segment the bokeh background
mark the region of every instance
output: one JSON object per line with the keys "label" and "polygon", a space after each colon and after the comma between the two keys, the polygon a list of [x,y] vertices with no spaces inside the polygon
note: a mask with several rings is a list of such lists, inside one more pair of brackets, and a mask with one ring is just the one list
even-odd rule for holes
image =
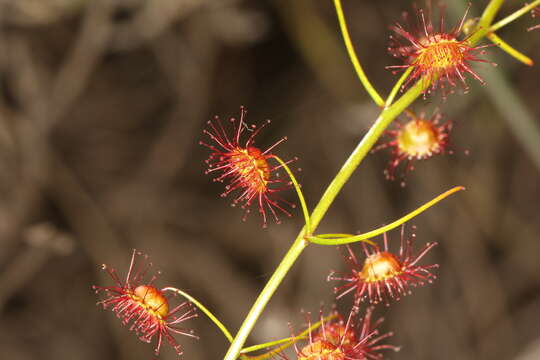
{"label": "bokeh background", "polygon": [[[147,0],[2,0],[0,8],[0,358],[13,360],[114,359],[153,359],[153,347],[137,340],[111,313],[98,308],[91,286],[112,284],[100,266],[105,262],[125,273],[133,247],[147,253],[162,274],[157,285],[182,287],[210,307],[234,331],[302,225],[301,211],[263,230],[256,212],[242,223],[242,211],[218,196],[223,187],[203,174],[207,149],[199,145],[206,121],[217,114],[225,119],[239,114],[240,104],[248,107],[248,123],[273,122],[257,138],[262,148],[286,136],[290,139],[277,149],[282,158],[300,158],[294,164],[310,207],[314,205],[331,179],[377,116],[377,109],[358,82],[344,51],[331,1]],[[389,359],[540,359],[540,225],[538,207],[540,196],[539,68],[521,65],[496,48],[489,48],[490,58],[500,66],[474,65],[487,83],[485,87],[470,79],[470,93],[451,95],[443,105],[438,97],[417,101],[416,110],[437,106],[455,123],[452,141],[453,154],[418,163],[415,171],[407,175],[407,187],[385,180],[382,173],[389,155],[382,151],[367,157],[330,210],[319,231],[365,231],[396,218],[454,185],[465,185],[467,189],[415,219],[419,246],[428,241],[441,242],[423,261],[440,263],[437,282],[387,308],[379,307],[375,314],[386,318],[381,330],[396,332],[388,342],[404,346],[401,352],[388,354]],[[300,310],[317,312],[322,304],[333,304],[332,284],[325,280],[330,270],[344,267],[340,253],[332,248],[310,246],[276,293],[249,341],[253,344],[289,336],[289,321],[297,330],[306,322]],[[355,1],[344,2],[352,37],[366,71],[380,92],[387,93],[396,79],[384,66],[398,63],[386,53],[389,28],[411,4],[401,1]],[[185,359],[221,359],[227,347],[226,341],[204,316],[188,323],[202,339],[178,338],[185,348]],[[540,62],[540,31],[525,31],[536,22],[527,16],[501,32],[502,37]],[[448,24],[454,24],[465,11],[466,1],[451,1],[447,10]],[[488,1],[473,1],[472,16],[478,16]],[[512,0],[500,14],[508,14],[523,3]],[[177,359],[173,351],[164,346],[161,359]],[[389,234],[396,247],[400,232]],[[283,195],[295,202],[293,190]],[[339,302],[345,309],[349,299]]]}

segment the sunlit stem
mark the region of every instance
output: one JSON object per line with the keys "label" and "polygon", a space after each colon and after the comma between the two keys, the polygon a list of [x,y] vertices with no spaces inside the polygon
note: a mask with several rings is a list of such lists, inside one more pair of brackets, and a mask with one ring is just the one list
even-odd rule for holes
{"label": "sunlit stem", "polygon": [[403,217],[387,225],[363,234],[349,237],[342,237],[343,234],[339,234],[339,238],[326,238],[328,234],[310,237],[307,239],[311,242],[321,245],[342,245],[365,240],[377,236],[393,229],[399,226],[413,218],[449,196],[457,192],[465,189],[462,185],[451,189],[440,195]]}
{"label": "sunlit stem", "polygon": [[312,325],[295,337],[291,337],[270,342],[256,345],[244,348],[241,352],[242,355],[255,351],[283,344],[285,344],[279,347],[260,355],[256,356],[245,356],[245,358],[249,358],[249,360],[263,360],[269,358],[273,356],[277,353],[289,347],[295,343],[300,340],[306,339],[308,334],[312,331],[320,327],[324,322],[329,321],[338,316],[334,313],[324,318],[320,321]]}
{"label": "sunlit stem", "polygon": [[529,66],[533,66],[534,63],[532,59],[515,49],[510,45],[499,37],[499,36],[494,33],[489,33],[486,37],[490,40],[500,48],[519,61]]}
{"label": "sunlit stem", "polygon": [[233,337],[222,322],[215,316],[203,305],[198,301],[190,295],[181,290],[177,289],[173,287],[167,287],[161,290],[164,291],[170,291],[175,293],[185,298],[191,302],[211,319],[214,323],[222,332],[230,343],[233,341]]}
{"label": "sunlit stem", "polygon": [[297,194],[300,201],[303,213],[306,226],[306,230],[307,234],[311,234],[311,226],[309,212],[300,186],[294,175],[286,163],[277,156],[272,154],[272,158],[278,161],[283,168],[284,168],[292,182]]}
{"label": "sunlit stem", "polygon": [[522,7],[521,9],[515,12],[494,24],[489,28],[489,32],[494,32],[498,30],[512,22],[522,16],[526,14],[536,7],[540,5],[540,0],[536,0],[531,3],[527,5]]}
{"label": "sunlit stem", "polygon": [[386,100],[384,107],[387,108],[391,105],[397,94],[400,90],[403,84],[406,80],[415,67],[411,66],[406,69],[406,70],[401,76],[396,83],[390,93]]}
{"label": "sunlit stem", "polygon": [[356,72],[359,79],[368,93],[372,98],[373,100],[378,106],[383,107],[385,102],[371,83],[367,77],[363,69],[357,56],[351,41],[346,22],[343,12],[341,2],[340,0],[334,0],[336,11],[340,28],[347,51],[350,59]]}

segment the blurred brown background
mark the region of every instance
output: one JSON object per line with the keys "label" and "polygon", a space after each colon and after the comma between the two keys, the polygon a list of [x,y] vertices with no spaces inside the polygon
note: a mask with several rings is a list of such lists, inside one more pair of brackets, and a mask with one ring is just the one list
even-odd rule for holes
{"label": "blurred brown background", "polygon": [[[217,113],[223,118],[238,116],[240,104],[249,108],[248,123],[260,123],[270,117],[273,124],[261,133],[257,143],[269,145],[286,135],[290,139],[277,149],[282,158],[300,157],[294,166],[311,207],[377,115],[377,111],[356,78],[342,45],[331,1],[147,0],[2,0],[0,10],[0,359],[153,359],[153,347],[139,342],[113,315],[98,308],[91,284],[112,284],[99,266],[107,262],[124,274],[133,247],[148,254],[163,273],[157,285],[182,287],[214,310],[233,333],[303,223],[299,208],[293,218],[263,230],[255,213],[243,224],[241,210],[229,208],[230,199],[219,198],[222,187],[203,174],[208,150],[198,145],[205,122]],[[452,141],[455,154],[420,163],[407,178],[407,188],[384,180],[382,173],[389,156],[383,151],[368,157],[333,205],[319,231],[365,231],[396,218],[452,186],[463,185],[469,188],[416,219],[419,247],[428,240],[441,242],[423,261],[440,263],[439,280],[388,308],[378,308],[377,314],[387,317],[382,329],[396,331],[390,342],[404,347],[399,354],[387,354],[390,359],[540,359],[540,226],[538,210],[540,195],[539,68],[521,65],[494,47],[488,50],[499,66],[474,65],[489,85],[482,87],[472,80],[470,94],[451,96],[441,109],[456,123]],[[344,264],[336,249],[310,246],[279,289],[249,341],[253,344],[289,336],[288,321],[297,328],[303,324],[301,309],[317,312],[321,302],[332,303],[332,285],[325,280],[330,269],[338,269]],[[410,5],[404,2],[355,1],[345,1],[344,8],[358,53],[376,87],[386,94],[396,79],[384,66],[397,63],[386,52],[388,28]],[[185,359],[221,359],[227,342],[203,316],[189,323],[201,337],[200,341],[178,337],[185,346]],[[525,29],[535,23],[528,16],[501,32],[501,36],[540,62],[540,30],[528,34]],[[452,1],[447,12],[451,25],[464,13],[465,1]],[[471,13],[478,16],[487,0],[474,2]],[[168,347],[163,348],[161,359],[177,358]],[[513,11],[522,2],[511,2],[501,13]],[[419,100],[417,109],[440,101]],[[284,195],[295,202],[293,190]],[[397,242],[400,233],[389,234]]]}

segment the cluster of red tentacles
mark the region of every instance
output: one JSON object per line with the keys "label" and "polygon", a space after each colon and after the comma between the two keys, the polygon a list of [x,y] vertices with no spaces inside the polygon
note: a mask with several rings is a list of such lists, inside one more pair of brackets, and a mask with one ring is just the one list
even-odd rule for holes
{"label": "cluster of red tentacles", "polygon": [[405,184],[404,179],[406,172],[414,170],[414,162],[420,160],[425,160],[440,154],[451,153],[448,149],[449,145],[450,134],[452,130],[453,124],[451,120],[443,120],[443,115],[436,110],[429,119],[422,112],[418,115],[411,111],[406,111],[408,120],[404,122],[396,121],[393,129],[385,131],[387,140],[383,140],[371,150],[374,152],[385,149],[390,149],[391,158],[384,172],[386,179],[394,181],[397,177],[397,171],[401,164],[406,163],[399,177],[403,186]]}
{"label": "cluster of red tentacles", "polygon": [[[427,1],[427,17],[423,9],[414,8],[416,15],[416,23],[410,24],[410,30],[407,30],[399,23],[391,28],[397,36],[391,36],[388,50],[393,57],[402,58],[405,64],[399,65],[387,66],[388,69],[399,70],[405,70],[410,67],[414,68],[403,85],[404,89],[415,81],[420,80],[425,82],[424,89],[424,95],[441,87],[444,98],[460,82],[465,92],[469,89],[464,75],[468,74],[484,84],[483,79],[471,68],[471,62],[481,62],[492,63],[477,56],[484,53],[484,48],[491,45],[473,46],[468,42],[468,37],[459,39],[467,15],[467,11],[458,25],[449,32],[445,31],[444,14],[444,8],[441,8],[439,27],[435,28],[431,19],[431,2]],[[407,13],[404,14],[405,21],[411,23]]]}
{"label": "cluster of red tentacles", "polygon": [[404,228],[402,226],[400,247],[398,253],[390,252],[388,245],[388,238],[385,232],[384,237],[384,249],[362,243],[364,258],[360,260],[350,246],[346,246],[345,259],[349,266],[349,271],[345,273],[332,272],[327,279],[344,282],[344,284],[334,288],[338,299],[353,291],[356,305],[361,301],[366,300],[373,304],[384,302],[388,306],[391,299],[398,300],[400,297],[411,293],[411,288],[433,282],[436,277],[430,270],[438,267],[438,264],[426,265],[418,265],[419,262],[437,243],[428,243],[417,253],[413,254],[413,240],[417,237],[414,233],[406,239]]}
{"label": "cluster of red tentacles", "polygon": [[[280,164],[273,166],[268,162],[276,157],[272,152],[275,147],[287,139],[282,138],[264,151],[255,146],[255,137],[269,122],[268,120],[262,127],[248,126],[245,121],[246,110],[242,107],[239,121],[235,118],[230,119],[230,131],[226,130],[219,117],[215,117],[214,121],[208,121],[208,128],[202,132],[212,140],[211,144],[201,141],[200,144],[206,146],[212,151],[206,162],[208,166],[206,173],[218,173],[213,181],[222,182],[228,182],[222,195],[226,196],[233,192],[239,193],[231,204],[235,205],[240,204],[245,211],[244,221],[250,211],[249,209],[253,202],[257,203],[259,211],[263,218],[263,226],[267,225],[267,210],[269,210],[276,222],[280,223],[277,210],[291,217],[290,212],[283,206],[294,207],[294,205],[276,195],[277,192],[290,187],[290,182],[279,178],[275,171],[281,167]],[[242,137],[245,132],[250,133],[246,140],[242,143]]]}
{"label": "cluster of red tentacles", "polygon": [[[107,287],[93,286],[96,293],[102,292],[106,295],[105,299],[98,302],[105,309],[111,309],[125,326],[130,324],[130,330],[135,332],[141,341],[149,343],[157,336],[155,351],[156,355],[159,354],[164,338],[174,350],[180,355],[182,354],[182,347],[171,334],[178,334],[196,338],[192,330],[177,326],[183,322],[198,316],[190,302],[183,302],[171,309],[167,298],[163,290],[156,288],[154,284],[156,277],[152,276],[146,281],[151,265],[147,260],[147,256],[134,250],[125,282],[120,279],[115,269],[104,264],[103,267],[114,281],[116,285]],[[143,257],[142,261],[138,261],[139,257]]]}
{"label": "cluster of red tentacles", "polygon": [[[393,336],[393,332],[381,333],[378,328],[384,320],[382,317],[372,322],[373,307],[368,307],[363,317],[359,317],[359,307],[353,307],[346,320],[335,309],[326,319],[320,311],[320,328],[313,329],[310,315],[307,313],[308,333],[307,338],[302,345],[295,343],[296,360],[338,360],[371,359],[382,359],[383,355],[380,351],[387,350],[399,351],[399,347],[392,345],[379,343],[387,338]],[[280,352],[279,356],[283,359],[288,358]]]}

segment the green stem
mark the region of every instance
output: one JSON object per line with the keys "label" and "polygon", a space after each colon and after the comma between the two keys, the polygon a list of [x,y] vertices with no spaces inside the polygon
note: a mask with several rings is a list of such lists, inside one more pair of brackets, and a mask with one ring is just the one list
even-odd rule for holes
{"label": "green stem", "polygon": [[378,106],[383,107],[385,102],[371,83],[367,77],[359,61],[351,41],[346,22],[343,12],[341,2],[340,0],[334,0],[334,4],[336,9],[338,20],[343,38],[349,57],[360,81],[363,85],[366,90],[373,100]]}
{"label": "green stem", "polygon": [[316,235],[317,237],[322,238],[344,238],[354,236],[354,234],[340,233],[327,233],[325,234],[320,234]]}
{"label": "green stem", "polygon": [[504,2],[504,0],[491,0],[484,10],[484,11],[479,21],[478,25],[479,29],[480,27],[485,28],[490,26],[497,14]]}
{"label": "green stem", "polygon": [[[336,234],[328,233],[326,234],[320,234],[312,236],[307,238],[310,242],[315,243],[319,245],[331,245],[330,242],[338,240],[351,238],[357,236],[361,235],[349,234],[344,234],[340,233]],[[376,243],[366,238],[359,240],[360,241],[365,242],[373,246],[377,245]]]}
{"label": "green stem", "polygon": [[[429,81],[419,81],[390,107],[384,110],[347,160],[326,190],[313,212],[311,218],[311,230],[314,231],[341,189],[389,124],[417,98],[429,85]],[[243,346],[253,327],[275,291],[298,257],[310,242],[305,239],[306,233],[303,227],[293,244],[256,300],[240,328],[226,355],[223,360],[233,360],[237,358]]]}
{"label": "green stem", "polygon": [[307,234],[311,234],[311,227],[309,213],[301,188],[295,177],[290,169],[286,163],[276,155],[273,155],[272,158],[279,162],[284,169],[285,169],[289,176],[293,184],[299,198],[303,212],[305,222],[305,226],[307,230]]}
{"label": "green stem", "polygon": [[484,10],[484,11],[477,25],[476,29],[473,33],[469,39],[469,44],[474,45],[489,32],[494,32],[489,28],[500,8],[503,4],[505,0],[491,0]]}
{"label": "green stem", "polygon": [[509,44],[502,39],[494,33],[488,33],[486,36],[487,38],[500,48],[519,61],[529,66],[533,66],[534,63],[532,59],[515,49]]}
{"label": "green stem", "polygon": [[526,14],[536,7],[540,5],[540,0],[537,0],[523,7],[519,10],[515,12],[494,24],[490,27],[489,28],[489,32],[494,32],[498,30],[512,22],[522,16]]}
{"label": "green stem", "polygon": [[415,67],[411,66],[406,69],[406,70],[398,80],[394,86],[386,100],[385,104],[385,108],[388,108],[392,103],[395,97],[401,88],[401,87]]}
{"label": "green stem", "polygon": [[[374,231],[358,235],[349,234],[349,236],[345,237],[333,238],[330,236],[322,236],[316,235],[308,237],[308,240],[312,243],[319,245],[330,246],[337,246],[357,242],[366,242],[373,246],[377,245],[375,242],[368,240],[384,232],[379,232],[378,229],[374,230]],[[322,235],[328,235],[327,233]]]}
{"label": "green stem", "polygon": [[314,231],[339,192],[379,138],[391,122],[402,112],[417,98],[418,98],[429,85],[428,81],[421,80],[414,85],[390,107],[382,111],[376,121],[365,135],[344,164],[336,176],[327,188],[313,212],[311,217],[312,225],[312,231]]}
{"label": "green stem", "polygon": [[[287,338],[273,341],[248,347],[242,349],[241,353],[244,354],[267,348],[286,343],[289,344],[285,346],[289,346],[293,344],[297,341],[306,338],[306,335],[311,331],[315,330],[320,327],[323,321],[328,321],[338,316],[334,314],[326,317],[321,321],[314,324],[302,332],[297,336]],[[284,347],[280,347],[280,349],[284,349]],[[275,352],[275,348],[273,352]]]}
{"label": "green stem", "polygon": [[[375,122],[354,150],[330,184],[316,206],[311,216],[311,231],[315,231],[319,223],[342,188],[375,143],[394,119],[425,91],[430,84],[428,80],[422,79],[416,83],[391,106],[383,110]],[[266,285],[257,298],[226,354],[223,360],[235,360],[239,355],[242,347],[269,300],[296,260],[309,243],[305,238],[306,234],[305,228],[303,228]],[[343,15],[339,0],[335,0],[336,8],[339,19],[341,14],[340,24],[344,23]],[[494,16],[498,8],[494,7],[491,12],[484,12],[484,16]],[[503,1],[497,0],[492,0],[491,5]],[[352,58],[355,58],[353,50]],[[384,100],[380,102],[384,106]]]}
{"label": "green stem", "polygon": [[[318,328],[325,322],[337,317],[337,313],[333,313],[316,323],[312,325],[302,332],[297,336],[278,340],[245,348],[240,353],[245,356],[246,359],[253,360],[263,360],[269,358],[273,356],[278,352],[283,350],[289,347],[295,343],[299,340],[305,339],[309,333]],[[250,356],[244,354],[255,351],[262,349],[274,346],[281,344],[285,344],[281,346],[265,353],[257,356]]]}
{"label": "green stem", "polygon": [[207,308],[194,298],[190,295],[179,289],[172,287],[167,287],[161,290],[164,291],[171,291],[187,299],[196,306],[210,318],[222,332],[228,340],[229,342],[233,342],[233,337],[227,329],[224,324],[219,321],[219,319],[210,312]]}
{"label": "green stem", "polygon": [[366,241],[366,240],[374,237],[391,230],[403,224],[449,196],[466,188],[459,186],[451,189],[433,199],[410,213],[403,217],[387,225],[371,231],[357,235],[352,235],[349,237],[344,237],[340,234],[334,238],[329,238],[326,236],[319,235],[307,238],[309,241],[320,245],[342,245],[360,241]]}
{"label": "green stem", "polygon": [[301,340],[305,338],[305,336],[298,336],[296,337],[291,337],[283,339],[273,341],[248,347],[245,348],[241,350],[241,354],[245,354],[259,350],[268,348],[286,343],[290,343],[291,345],[295,342],[299,340]]}

